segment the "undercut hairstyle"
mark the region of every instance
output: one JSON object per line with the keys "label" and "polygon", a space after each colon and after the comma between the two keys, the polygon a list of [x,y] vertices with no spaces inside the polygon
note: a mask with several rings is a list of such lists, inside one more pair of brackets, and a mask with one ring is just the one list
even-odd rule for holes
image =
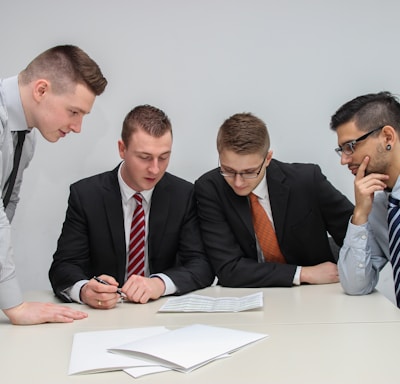
{"label": "undercut hairstyle", "polygon": [[219,153],[225,150],[229,150],[239,154],[250,154],[259,153],[265,156],[269,150],[270,144],[270,140],[266,124],[262,120],[250,113],[239,113],[228,118],[221,126],[218,132],[217,139],[217,149]]}
{"label": "undercut hairstyle", "polygon": [[162,110],[150,105],[140,105],[131,110],[126,116],[123,123],[121,135],[122,141],[127,148],[133,133],[141,129],[153,137],[160,137],[169,132],[172,134],[172,125],[167,115]]}
{"label": "undercut hairstyle", "polygon": [[107,81],[96,62],[92,59],[80,48],[72,45],[61,45],[49,49],[34,58],[20,74],[20,82],[24,85],[41,78],[48,80],[52,84],[52,89],[56,94],[60,94],[73,91],[77,84],[81,84],[85,86],[97,96],[102,94],[107,84]]}
{"label": "undercut hairstyle", "polygon": [[400,133],[400,104],[397,98],[389,92],[385,91],[386,92],[372,93],[360,96],[359,96],[342,105],[331,118],[330,127],[335,132],[339,126],[350,122],[354,122],[357,128],[362,131],[370,131],[374,129],[388,125],[392,126],[396,131]]}

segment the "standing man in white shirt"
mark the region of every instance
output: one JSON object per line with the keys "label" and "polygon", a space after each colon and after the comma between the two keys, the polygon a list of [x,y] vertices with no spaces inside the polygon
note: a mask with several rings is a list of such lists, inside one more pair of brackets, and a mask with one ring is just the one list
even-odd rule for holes
{"label": "standing man in white shirt", "polygon": [[[35,324],[49,322],[68,322],[86,317],[85,313],[73,310],[67,307],[48,303],[31,303],[23,301],[21,291],[16,278],[11,239],[11,223],[18,201],[23,172],[34,155],[35,139],[33,128],[37,128],[43,137],[50,142],[54,142],[71,132],[80,133],[83,117],[91,111],[96,96],[104,92],[107,82],[98,66],[86,53],[76,46],[65,45],[51,48],[39,55],[17,76],[0,80],[0,261],[0,307],[13,324]],[[14,166],[18,144],[20,137],[22,141],[22,151],[19,163]],[[17,170],[14,183],[11,176],[13,168]]]}

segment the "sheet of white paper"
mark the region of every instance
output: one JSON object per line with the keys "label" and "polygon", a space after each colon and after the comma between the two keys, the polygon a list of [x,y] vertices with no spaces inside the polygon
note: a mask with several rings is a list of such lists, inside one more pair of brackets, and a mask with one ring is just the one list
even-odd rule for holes
{"label": "sheet of white paper", "polygon": [[263,307],[263,292],[258,292],[256,293],[242,297],[221,297],[217,298],[192,294],[171,298],[159,309],[159,312],[236,312],[249,310]]}
{"label": "sheet of white paper", "polygon": [[148,365],[156,365],[142,360],[134,359],[131,357],[109,353],[107,349],[117,344],[137,340],[164,333],[169,331],[164,327],[148,327],[144,328],[123,329],[91,332],[75,333],[73,341],[70,362],[68,373],[70,375],[80,373],[91,373],[115,370],[120,370],[128,367]]}
{"label": "sheet of white paper", "polygon": [[[151,366],[149,367],[136,367],[124,369],[123,371],[135,378],[139,378],[139,377],[151,374],[169,371],[172,369],[160,366]],[[214,360],[230,357],[232,355],[228,354],[227,354],[220,356]]]}
{"label": "sheet of white paper", "polygon": [[172,369],[160,366],[152,366],[150,367],[136,367],[124,369],[123,371],[135,378],[139,378],[139,377],[151,374],[164,372],[169,371]]}
{"label": "sheet of white paper", "polygon": [[189,372],[225,354],[230,353],[248,344],[269,336],[269,335],[204,325],[197,324],[174,330],[154,336],[110,348],[110,352],[120,353],[153,362],[160,365],[183,372]]}

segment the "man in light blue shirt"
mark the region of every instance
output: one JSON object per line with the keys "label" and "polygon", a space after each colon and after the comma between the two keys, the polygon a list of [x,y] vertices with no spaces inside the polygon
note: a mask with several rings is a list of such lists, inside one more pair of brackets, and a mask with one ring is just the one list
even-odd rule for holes
{"label": "man in light blue shirt", "polygon": [[[104,91],[107,83],[98,66],[89,56],[78,47],[66,45],[51,48],[38,56],[17,76],[0,80],[0,246],[0,307],[13,324],[34,324],[48,322],[68,322],[86,317],[83,312],[74,311],[67,307],[52,304],[23,302],[21,290],[16,278],[11,239],[11,223],[18,201],[23,172],[32,158],[35,146],[34,126],[48,142],[54,142],[71,132],[80,133],[83,116],[90,112],[96,97]],[[20,131],[26,131],[21,157],[14,185],[9,181],[14,162],[14,154],[17,143],[17,137]]]}
{"label": "man in light blue shirt", "polygon": [[341,157],[341,164],[346,165],[355,177],[355,208],[349,224],[343,247],[341,248],[338,264],[340,280],[345,292],[352,295],[362,295],[371,293],[376,286],[381,270],[391,258],[389,250],[388,221],[388,197],[389,193],[395,198],[400,199],[400,183],[399,179],[400,169],[400,104],[396,98],[387,91],[374,94],[369,94],[357,97],[341,106],[331,118],[331,129],[336,131],[339,145],[336,151]]}

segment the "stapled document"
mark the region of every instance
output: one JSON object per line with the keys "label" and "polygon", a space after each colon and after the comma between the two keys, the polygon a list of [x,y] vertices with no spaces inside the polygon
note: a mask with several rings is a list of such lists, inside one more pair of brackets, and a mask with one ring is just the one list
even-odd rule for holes
{"label": "stapled document", "polygon": [[258,292],[256,293],[242,297],[218,297],[218,298],[194,294],[190,294],[178,297],[171,298],[160,308],[158,312],[237,312],[250,310],[263,307],[263,292]]}

